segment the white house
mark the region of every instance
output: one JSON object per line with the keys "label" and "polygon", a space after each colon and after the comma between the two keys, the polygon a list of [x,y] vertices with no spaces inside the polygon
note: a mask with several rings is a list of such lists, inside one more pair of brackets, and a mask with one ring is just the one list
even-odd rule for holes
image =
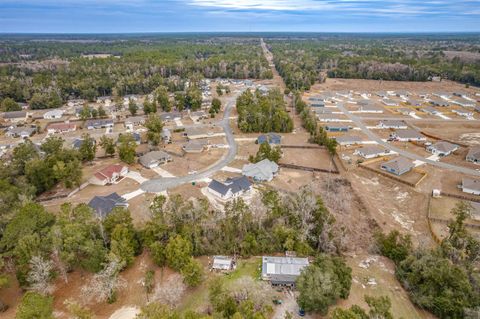
{"label": "white house", "polygon": [[474,114],[473,112],[461,109],[452,109],[452,112],[457,114],[458,115],[463,117],[470,118],[474,116]]}
{"label": "white house", "polygon": [[389,99],[382,99],[382,103],[386,105],[387,106],[399,106],[399,103],[396,101]]}
{"label": "white house", "polygon": [[399,120],[381,120],[377,126],[380,128],[387,129],[408,129],[408,125],[403,121]]}
{"label": "white house", "polygon": [[75,131],[77,128],[76,124],[72,123],[53,123],[47,126],[47,133],[50,134],[63,133]]}
{"label": "white house", "polygon": [[421,134],[418,132],[412,129],[406,129],[402,130],[397,130],[389,136],[395,140],[404,142],[417,141],[426,141],[426,137]]}
{"label": "white house", "polygon": [[210,193],[222,200],[228,200],[239,197],[250,192],[252,185],[246,176],[240,176],[242,177],[229,178],[223,183],[216,180],[211,181],[207,188]]}
{"label": "white house", "polygon": [[48,120],[54,119],[58,119],[62,118],[63,114],[64,114],[64,110],[56,109],[55,110],[51,110],[45,113],[43,116],[44,119],[50,119]]}

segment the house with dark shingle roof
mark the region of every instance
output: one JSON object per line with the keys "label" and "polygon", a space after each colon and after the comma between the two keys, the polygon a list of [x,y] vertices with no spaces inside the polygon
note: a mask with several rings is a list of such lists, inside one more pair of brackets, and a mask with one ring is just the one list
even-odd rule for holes
{"label": "house with dark shingle roof", "polygon": [[268,133],[266,134],[260,135],[257,139],[257,144],[262,144],[266,142],[272,145],[277,145],[281,144],[281,139],[283,138],[279,135],[274,133]]}
{"label": "house with dark shingle roof", "polygon": [[252,185],[248,178],[244,176],[239,176],[241,177],[229,178],[223,183],[216,180],[211,181],[207,188],[210,193],[219,198],[223,200],[229,200],[243,195],[251,190]]}
{"label": "house with dark shingle roof", "polygon": [[16,123],[26,121],[28,117],[28,113],[25,111],[13,111],[9,112],[4,112],[2,118],[11,123]]}
{"label": "house with dark shingle roof", "polygon": [[392,138],[398,141],[408,142],[411,141],[426,141],[426,137],[424,136],[420,133],[415,130],[411,129],[404,129],[402,130],[397,130],[389,136]]}
{"label": "house with dark shingle roof", "polygon": [[100,218],[105,218],[114,208],[119,207],[127,208],[128,206],[127,201],[116,193],[112,193],[106,196],[96,196],[90,200],[88,204]]}

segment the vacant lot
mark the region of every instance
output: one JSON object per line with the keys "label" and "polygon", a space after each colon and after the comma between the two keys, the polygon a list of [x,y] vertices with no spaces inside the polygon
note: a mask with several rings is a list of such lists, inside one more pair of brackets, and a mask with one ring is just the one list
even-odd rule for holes
{"label": "vacant lot", "polygon": [[331,170],[335,170],[335,167],[332,162],[329,154],[326,149],[297,149],[283,148],[283,157],[281,158],[280,163],[285,164],[291,164],[308,167],[322,169]]}

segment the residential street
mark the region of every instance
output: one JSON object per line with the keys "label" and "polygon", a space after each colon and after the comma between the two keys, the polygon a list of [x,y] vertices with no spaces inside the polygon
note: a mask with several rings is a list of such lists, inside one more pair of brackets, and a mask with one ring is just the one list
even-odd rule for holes
{"label": "residential street", "polygon": [[152,179],[141,184],[141,189],[150,193],[159,193],[168,189],[176,187],[180,185],[197,181],[207,178],[211,176],[234,160],[237,152],[237,147],[232,130],[230,126],[230,117],[231,111],[236,102],[236,98],[243,92],[240,92],[229,98],[226,104],[223,119],[215,124],[222,127],[226,135],[227,142],[229,146],[228,153],[213,165],[195,174],[171,178],[163,178],[161,177]]}
{"label": "residential street", "polygon": [[480,172],[475,170],[442,162],[433,161],[425,158],[419,155],[411,153],[399,148],[394,146],[389,143],[384,141],[379,137],[375,133],[368,129],[361,119],[348,111],[341,103],[336,104],[340,110],[358,127],[372,140],[392,151],[396,152],[400,155],[413,160],[418,160],[434,166],[442,168],[451,170],[459,173],[471,175],[476,176],[480,176]]}

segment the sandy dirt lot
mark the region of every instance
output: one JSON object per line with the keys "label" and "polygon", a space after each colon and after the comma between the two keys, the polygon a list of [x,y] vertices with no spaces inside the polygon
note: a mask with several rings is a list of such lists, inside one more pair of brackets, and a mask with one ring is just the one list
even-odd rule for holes
{"label": "sandy dirt lot", "polygon": [[295,149],[283,148],[283,156],[279,162],[283,164],[291,164],[308,167],[323,169],[332,170],[336,170],[332,163],[330,155],[326,149]]}

